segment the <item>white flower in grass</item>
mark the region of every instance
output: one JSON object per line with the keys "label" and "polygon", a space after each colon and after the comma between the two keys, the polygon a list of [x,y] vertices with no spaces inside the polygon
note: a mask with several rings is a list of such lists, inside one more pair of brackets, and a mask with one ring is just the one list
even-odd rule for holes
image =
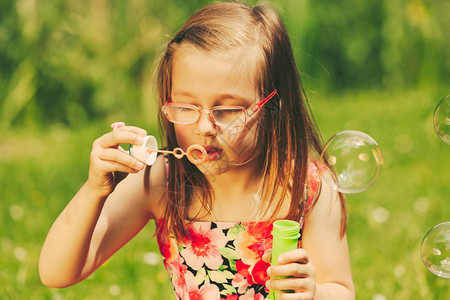
{"label": "white flower in grass", "polygon": [[118,285],[114,285],[116,284],[109,286],[109,293],[113,296],[117,296],[121,294],[121,287]]}
{"label": "white flower in grass", "polygon": [[402,277],[405,273],[406,269],[405,268],[402,264],[399,264],[395,266],[393,271],[395,276],[398,278]]}
{"label": "white flower in grass", "polygon": [[424,197],[418,197],[414,203],[414,209],[419,213],[423,214],[427,212],[429,208],[430,204],[430,202],[428,198]]}
{"label": "white flower in grass", "polygon": [[13,220],[17,221],[23,218],[24,214],[24,209],[20,206],[16,204],[14,204],[9,207],[9,211],[10,215]]}
{"label": "white flower in grass", "polygon": [[25,260],[27,257],[27,250],[22,247],[15,247],[13,251],[16,258],[20,261],[25,261]]}
{"label": "white flower in grass", "polygon": [[375,222],[380,223],[385,223],[388,219],[390,214],[388,210],[386,208],[380,207],[376,207],[378,208],[373,209],[371,213],[372,218]]}
{"label": "white flower in grass", "polygon": [[385,295],[381,294],[375,294],[372,298],[372,300],[387,300],[387,297]]}

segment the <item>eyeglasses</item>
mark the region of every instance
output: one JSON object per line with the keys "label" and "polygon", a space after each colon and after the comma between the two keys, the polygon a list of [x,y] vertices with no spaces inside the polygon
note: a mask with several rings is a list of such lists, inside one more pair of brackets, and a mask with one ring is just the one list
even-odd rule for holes
{"label": "eyeglasses", "polygon": [[[274,90],[265,98],[261,101],[253,105],[248,109],[241,106],[216,106],[207,112],[212,122],[218,126],[236,127],[246,125],[248,118],[252,117],[260,108],[277,94],[277,90]],[[170,103],[169,99],[162,108],[162,111],[168,120],[173,123],[187,125],[197,123],[200,119],[204,110],[200,110],[197,106],[186,104]]]}

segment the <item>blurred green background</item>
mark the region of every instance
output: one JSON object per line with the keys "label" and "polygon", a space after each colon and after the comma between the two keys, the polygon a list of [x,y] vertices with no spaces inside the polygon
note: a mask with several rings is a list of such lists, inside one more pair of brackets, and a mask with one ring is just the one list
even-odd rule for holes
{"label": "blurred green background", "polygon": [[[0,288],[0,299],[173,299],[173,292],[158,252],[151,224],[88,279],[77,285],[63,289],[46,288],[39,281],[37,263],[41,246],[53,221],[86,179],[92,141],[107,131],[111,122],[122,121],[145,128],[154,135],[158,134],[153,85],[154,63],[166,41],[194,11],[210,1],[158,0],[107,1],[5,0],[0,2]],[[357,299],[383,300],[390,299],[450,299],[450,280],[437,277],[428,271],[421,261],[420,242],[431,226],[450,220],[450,146],[441,141],[434,131],[432,118],[433,112],[440,99],[450,93],[450,30],[450,1],[369,0],[365,1],[347,0],[273,0],[274,4],[286,21],[310,104],[325,141],[339,131],[352,129],[368,133],[378,142],[384,156],[384,167],[378,182],[365,192],[348,196],[349,216],[348,234]]]}

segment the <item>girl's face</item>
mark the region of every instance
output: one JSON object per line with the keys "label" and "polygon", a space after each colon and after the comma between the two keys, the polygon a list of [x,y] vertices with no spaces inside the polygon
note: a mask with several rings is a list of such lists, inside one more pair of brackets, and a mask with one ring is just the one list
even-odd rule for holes
{"label": "girl's face", "polygon": [[254,67],[246,67],[244,62],[238,58],[233,58],[228,55],[220,55],[200,52],[194,48],[183,44],[175,52],[172,67],[172,86],[171,97],[172,103],[189,104],[198,107],[202,113],[200,118],[195,124],[174,124],[178,145],[185,151],[192,144],[202,145],[208,152],[206,162],[198,166],[199,170],[207,176],[221,174],[232,170],[238,171],[249,167],[253,164],[248,162],[255,150],[256,134],[258,123],[258,113],[248,120],[245,125],[240,127],[220,125],[216,125],[212,120],[209,114],[210,110],[217,106],[241,106],[247,109],[253,104],[259,102],[259,96],[253,80],[255,72]]}

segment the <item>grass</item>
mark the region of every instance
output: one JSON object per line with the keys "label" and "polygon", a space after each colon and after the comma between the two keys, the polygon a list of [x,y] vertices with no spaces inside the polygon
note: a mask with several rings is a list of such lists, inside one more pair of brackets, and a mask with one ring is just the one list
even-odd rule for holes
{"label": "grass", "polygon": [[[437,138],[432,125],[432,113],[436,104],[443,96],[432,90],[388,94],[384,92],[364,92],[334,96],[314,94],[310,97],[311,106],[325,140],[341,130],[360,130],[372,136],[379,144],[384,156],[384,167],[378,182],[364,193],[348,195],[349,216],[348,235],[357,299],[379,300],[384,299],[450,299],[450,281],[433,275],[423,265],[420,254],[420,243],[426,232],[433,226],[450,219],[449,146]],[[172,289],[163,265],[153,253],[158,253],[156,241],[152,237],[154,228],[152,223],[88,279],[74,286],[63,289],[47,288],[40,283],[37,265],[40,249],[47,232],[55,218],[86,179],[91,145],[94,139],[110,129],[106,125],[97,123],[74,129],[55,125],[46,133],[33,128],[12,130],[0,136],[0,186],[1,190],[0,211],[0,299],[174,299]]]}

